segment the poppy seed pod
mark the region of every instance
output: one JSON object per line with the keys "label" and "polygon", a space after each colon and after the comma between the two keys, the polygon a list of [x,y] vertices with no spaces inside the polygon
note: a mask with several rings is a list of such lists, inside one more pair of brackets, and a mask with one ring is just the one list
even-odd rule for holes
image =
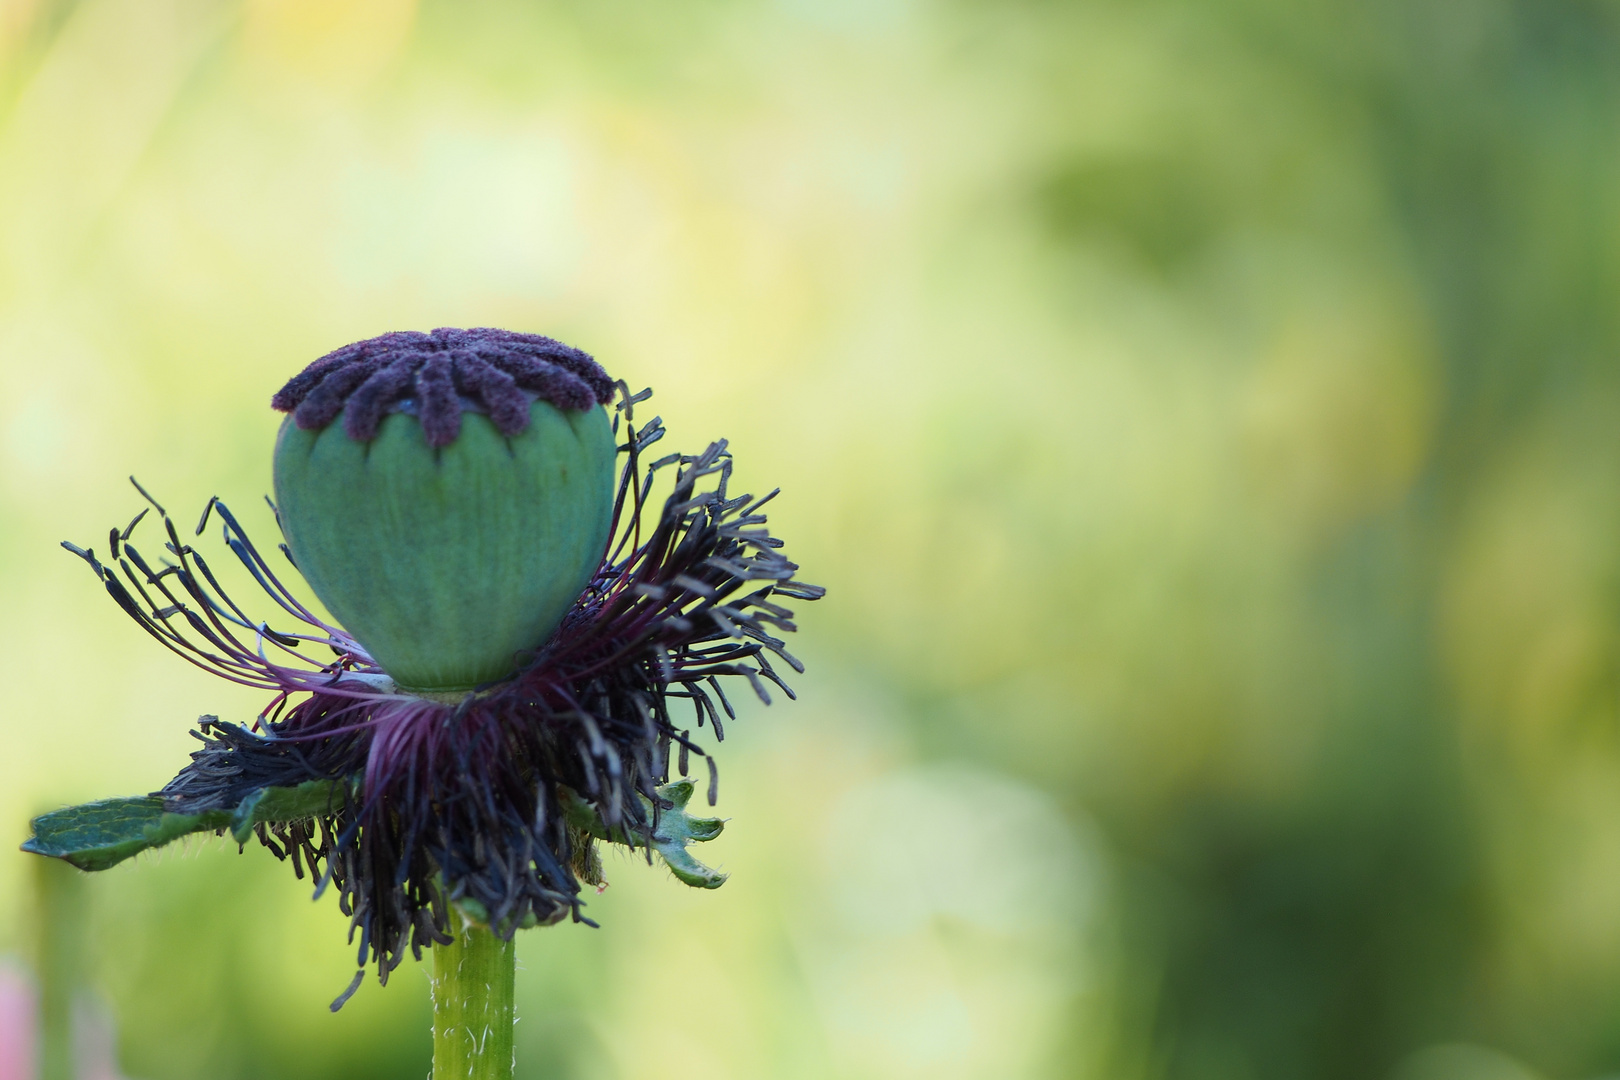
{"label": "poppy seed pod", "polygon": [[603,554],[612,507],[614,442],[605,410],[565,411],[536,399],[525,431],[504,437],[484,415],[466,415],[458,439],[440,450],[429,446],[417,418],[401,412],[385,418],[371,442],[355,441],[336,423],[308,432],[288,418],[277,441],[274,470],[279,518],[293,558],[318,598],[402,688],[417,692],[458,692],[508,676],[545,639],[584,588]]}
{"label": "poppy seed pod", "polygon": [[603,554],[612,510],[615,443],[604,407],[612,384],[588,356],[548,338],[493,330],[438,329],[429,334],[397,333],[362,342],[316,361],[277,395],[274,405],[289,412],[274,449],[274,482],[280,522],[293,559],[320,600],[399,686],[418,693],[458,693],[508,676],[540,646],[587,584]]}

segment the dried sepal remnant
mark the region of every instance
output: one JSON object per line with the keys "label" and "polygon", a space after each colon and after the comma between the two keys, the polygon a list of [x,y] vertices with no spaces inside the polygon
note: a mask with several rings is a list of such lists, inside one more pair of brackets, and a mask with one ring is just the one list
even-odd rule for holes
{"label": "dried sepal remnant", "polygon": [[[734,713],[721,680],[741,680],[768,703],[773,684],[792,697],[777,665],[802,670],[779,636],[796,628],[782,598],[813,600],[824,590],[800,582],[760,511],[771,498],[730,493],[731,458],[723,440],[694,455],[671,454],[646,464],[647,450],[665,434],[658,418],[637,427],[633,410],[649,393],[631,396],[621,385],[615,431],[623,457],[607,554],[589,585],[552,635],[515,675],[449,704],[399,693],[353,639],[315,618],[285,590],[227,509],[215,501],[231,551],[303,630],[280,633],[244,614],[155,503],[167,531],[169,560],[156,567],[129,549],[129,529],[113,533],[118,573],[79,548],[122,607],[169,647],[224,676],[277,692],[252,731],[214,721],[204,726],[193,760],[160,794],[173,812],[193,814],[236,806],[255,791],[318,780],[357,779],[344,803],[295,826],[262,828],[260,838],[271,851],[338,891],[363,963],[374,962],[383,978],[411,952],[452,932],[450,905],[483,911],[498,934],[581,914],[579,867],[590,865],[576,803],[586,802],[607,835],[652,852],[669,839],[659,831],[661,814],[678,809],[664,787],[693,754],[706,760],[708,802],[716,798],[715,762],[691,734],[712,723],[717,742]],[[326,664],[295,666],[306,641],[329,645],[336,657]],[[657,504],[651,493],[666,477],[672,490]]]}
{"label": "dried sepal remnant", "polygon": [[350,344],[314,361],[271,398],[274,409],[292,413],[295,424],[306,430],[322,429],[342,413],[345,433],[356,440],[370,441],[387,412],[404,410],[418,416],[429,446],[445,447],[457,438],[463,411],[470,408],[487,414],[502,435],[518,435],[529,423],[529,406],[537,397],[563,409],[582,410],[612,401],[615,384],[589,354],[545,336],[485,328],[442,328],[429,332],[397,332]]}

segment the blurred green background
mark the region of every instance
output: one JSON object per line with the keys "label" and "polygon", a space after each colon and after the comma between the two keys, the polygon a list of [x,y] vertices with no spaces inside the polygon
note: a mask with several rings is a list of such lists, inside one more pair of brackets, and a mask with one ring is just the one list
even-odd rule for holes
{"label": "blurred green background", "polygon": [[[744,715],[720,756],[728,833],[707,852],[734,875],[718,893],[695,893],[623,856],[589,911],[604,925],[527,932],[519,945],[519,1064],[522,1077],[1212,1080],[1571,1080],[1620,1073],[1620,303],[1620,5],[1592,0],[687,0],[0,0],[0,834],[11,851],[41,808],[160,787],[185,759],[197,714],[248,720],[264,702],[193,672],[129,624],[57,540],[92,543],[137,510],[131,471],[174,510],[220,494],[246,512],[269,487],[270,391],[322,351],[390,329],[488,325],[549,333],[586,348],[634,386],[651,385],[678,446],[731,437],[746,486],[785,488],[772,520],[829,600],[803,618],[801,702]],[[122,1069],[141,1080],[411,1077],[428,1070],[427,981],[413,965],[328,1014],[353,967],[340,914],[266,854],[208,840],[119,867],[90,881],[96,985],[118,1023]],[[27,958],[31,919],[26,856],[0,853],[0,951]]]}

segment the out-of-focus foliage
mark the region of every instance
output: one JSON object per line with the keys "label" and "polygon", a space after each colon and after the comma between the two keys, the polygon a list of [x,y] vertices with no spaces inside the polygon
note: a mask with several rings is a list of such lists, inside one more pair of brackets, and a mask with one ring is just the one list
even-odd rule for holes
{"label": "out-of-focus foliage", "polygon": [[[1124,2],[315,0],[5,0],[0,9],[0,634],[5,686],[0,818],[18,841],[31,811],[159,786],[183,760],[199,712],[246,720],[263,702],[193,675],[129,626],[56,540],[92,540],[136,510],[129,470],[173,504],[222,494],[244,509],[268,488],[271,389],[326,348],[388,329],[493,324],[557,334],[646,386],[683,446],[729,434],[746,484],[785,487],[775,520],[829,601],[806,615],[801,703],[742,717],[722,754],[725,888],[700,894],[622,858],[590,910],[603,924],[526,933],[521,946],[519,1062],[525,1076],[1507,1080],[1620,1072],[1620,622],[1620,318],[1620,8],[1593,0],[1245,0]],[[401,1076],[427,1067],[426,980],[408,968],[327,1015],[352,969],[339,915],[266,855],[205,843],[108,871],[94,882],[96,955],[130,1075],[152,1079]],[[25,954],[24,856],[0,858],[0,922]]]}

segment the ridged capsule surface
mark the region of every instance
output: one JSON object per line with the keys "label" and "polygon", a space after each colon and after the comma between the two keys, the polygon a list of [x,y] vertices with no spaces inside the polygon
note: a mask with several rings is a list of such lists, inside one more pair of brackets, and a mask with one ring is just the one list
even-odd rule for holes
{"label": "ridged capsule surface", "polygon": [[608,415],[600,405],[577,411],[535,400],[526,429],[507,437],[483,414],[467,412],[453,443],[431,447],[416,416],[398,411],[383,417],[372,440],[355,440],[339,422],[307,431],[288,418],[278,437],[274,459],[274,488],[283,532],[301,574],[334,617],[405,690],[442,693],[466,690],[508,675],[549,636],[589,581],[604,553],[612,510],[615,446]]}

